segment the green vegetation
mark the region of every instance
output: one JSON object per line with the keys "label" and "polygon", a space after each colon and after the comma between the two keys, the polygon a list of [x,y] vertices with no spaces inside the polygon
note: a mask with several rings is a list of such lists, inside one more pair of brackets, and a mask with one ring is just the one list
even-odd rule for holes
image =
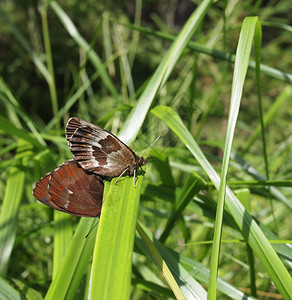
{"label": "green vegetation", "polygon": [[[72,1],[2,2],[0,8],[1,31],[0,126],[1,157],[0,192],[1,206],[0,223],[0,299],[208,299],[261,299],[292,298],[291,262],[292,208],[291,152],[292,130],[291,116],[292,74],[291,28],[288,13],[289,1],[263,3],[248,1],[199,1],[199,6],[187,1],[170,2],[154,1],[118,2]],[[138,154],[151,156],[144,175],[139,174],[135,190],[132,177],[124,177],[115,185],[115,179],[106,181],[102,214],[97,227],[95,219],[76,217],[52,210],[36,201],[32,195],[32,187],[41,177],[72,156],[64,136],[64,126],[71,115],[96,124],[116,134]],[[162,138],[144,154],[143,150],[160,134]]]}

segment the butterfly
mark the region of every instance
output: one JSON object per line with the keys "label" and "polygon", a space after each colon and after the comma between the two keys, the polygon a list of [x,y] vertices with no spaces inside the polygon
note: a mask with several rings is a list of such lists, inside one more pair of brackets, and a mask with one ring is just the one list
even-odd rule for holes
{"label": "butterfly", "polygon": [[102,128],[72,116],[67,123],[65,133],[70,149],[75,159],[66,161],[55,169],[43,177],[37,182],[33,191],[34,197],[42,203],[60,211],[79,216],[96,217],[100,215],[101,211],[103,192],[104,187],[103,182],[104,178],[118,176],[116,183],[126,173],[133,177],[134,187],[137,170],[147,163],[148,158],[139,157],[125,144],[114,135]]}
{"label": "butterfly", "polygon": [[78,216],[95,217],[99,216],[101,212],[104,185],[101,178],[93,174],[88,173],[75,162],[75,160],[68,160],[40,179],[36,184],[33,190],[33,194],[36,199],[48,206],[57,210]]}

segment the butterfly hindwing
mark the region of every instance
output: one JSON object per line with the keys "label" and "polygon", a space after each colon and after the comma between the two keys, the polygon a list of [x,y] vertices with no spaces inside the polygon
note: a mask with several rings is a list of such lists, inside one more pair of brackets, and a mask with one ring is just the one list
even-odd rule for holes
{"label": "butterfly hindwing", "polygon": [[36,185],[33,191],[33,195],[41,202],[55,209],[75,215],[80,216],[94,217],[99,216],[101,211],[103,191],[103,183],[96,175],[87,173],[73,160],[69,160],[60,165],[54,170],[39,180]]}

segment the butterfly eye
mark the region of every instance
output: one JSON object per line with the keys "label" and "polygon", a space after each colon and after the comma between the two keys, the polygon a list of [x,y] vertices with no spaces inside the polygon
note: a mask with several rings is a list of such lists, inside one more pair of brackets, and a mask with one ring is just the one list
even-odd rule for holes
{"label": "butterfly eye", "polygon": [[64,187],[61,185],[59,185],[58,188],[59,191],[64,191]]}

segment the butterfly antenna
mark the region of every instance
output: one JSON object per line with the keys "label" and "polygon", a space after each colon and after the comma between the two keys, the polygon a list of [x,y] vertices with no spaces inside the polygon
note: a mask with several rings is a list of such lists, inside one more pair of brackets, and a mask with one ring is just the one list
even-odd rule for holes
{"label": "butterfly antenna", "polygon": [[149,149],[161,138],[162,138],[162,136],[158,136],[150,145],[150,146],[147,147],[143,152],[141,156],[143,156],[144,153]]}
{"label": "butterfly antenna", "polygon": [[97,223],[93,225],[93,226],[87,234],[86,234],[85,238],[87,238],[89,235],[97,225],[98,225],[99,221]]}

